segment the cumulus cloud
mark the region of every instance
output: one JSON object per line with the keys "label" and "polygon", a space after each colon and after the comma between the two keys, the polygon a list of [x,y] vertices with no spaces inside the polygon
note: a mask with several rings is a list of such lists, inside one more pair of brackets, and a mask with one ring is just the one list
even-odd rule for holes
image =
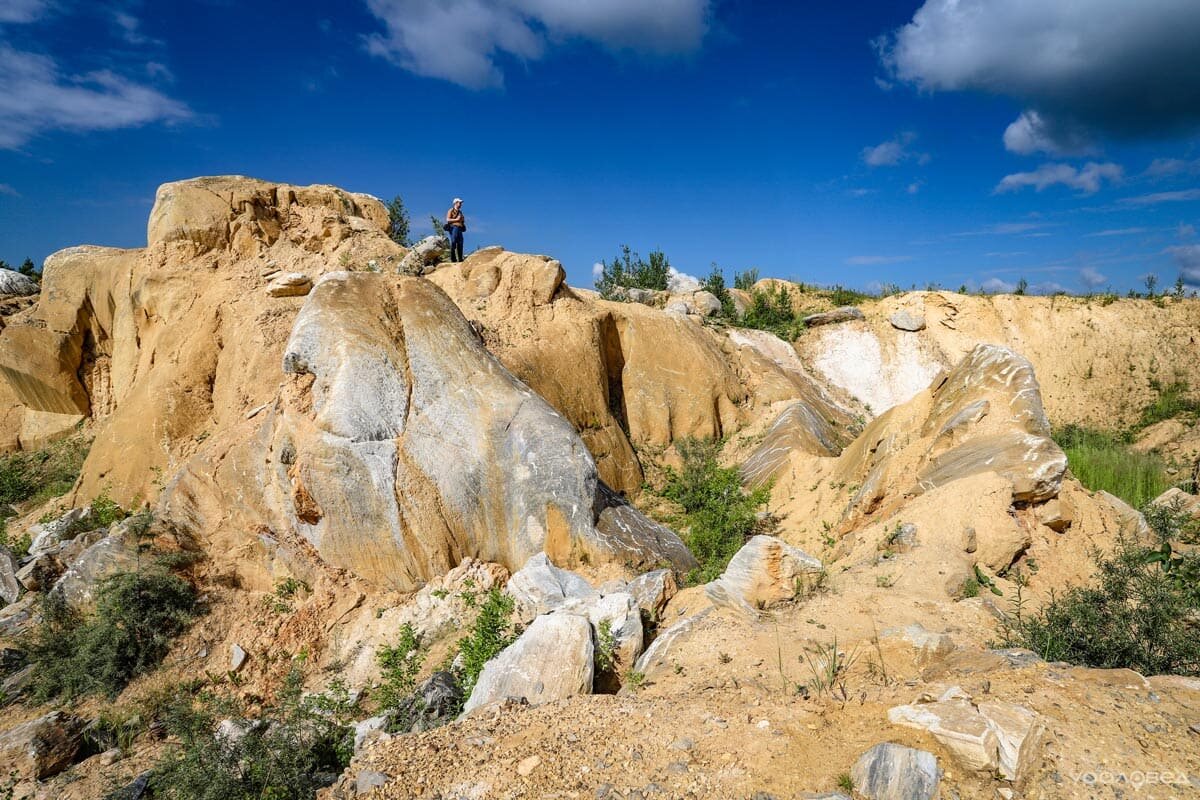
{"label": "cumulus cloud", "polygon": [[1177,234],[1179,238],[1184,239],[1190,238],[1196,236],[1196,227],[1193,225],[1185,223],[1180,223],[1177,230]]}
{"label": "cumulus cloud", "polygon": [[905,161],[915,160],[922,164],[928,163],[930,156],[926,153],[915,152],[909,148],[917,138],[914,132],[903,132],[895,137],[876,146],[864,148],[861,154],[862,160],[870,167],[889,166],[895,166]]}
{"label": "cumulus cloud", "polygon": [[1118,203],[1131,206],[1141,206],[1156,205],[1171,202],[1182,202],[1200,199],[1200,188],[1190,190],[1170,191],[1130,197],[1119,199]]}
{"label": "cumulus cloud", "polygon": [[1090,289],[1094,290],[1108,283],[1108,278],[1093,267],[1084,267],[1079,271],[1079,276],[1082,283]]}
{"label": "cumulus cloud", "polygon": [[1175,261],[1185,282],[1190,285],[1200,284],[1200,245],[1185,245],[1168,248],[1167,252],[1173,255]]}
{"label": "cumulus cloud", "polygon": [[1002,179],[995,189],[996,193],[1014,192],[1027,187],[1034,187],[1038,193],[1051,186],[1060,184],[1080,191],[1086,194],[1093,194],[1099,190],[1105,180],[1112,182],[1119,181],[1124,173],[1118,164],[1090,162],[1080,169],[1067,164],[1044,164],[1034,171],[1010,174]]}
{"label": "cumulus cloud", "polygon": [[1002,279],[993,277],[985,281],[981,285],[981,289],[986,293],[1012,293],[1016,288],[1016,284],[1007,282]]}
{"label": "cumulus cloud", "polygon": [[668,267],[668,288],[671,292],[678,293],[683,293],[696,291],[701,288],[701,281],[696,277],[682,272],[672,267]]}
{"label": "cumulus cloud", "polygon": [[844,260],[847,265],[863,266],[878,265],[883,265],[907,262],[913,260],[913,256],[903,255],[862,255],[860,256],[853,256]]}
{"label": "cumulus cloud", "polygon": [[1086,2],[1035,2],[1031,0],[926,0],[908,24],[876,40],[875,45],[889,76],[927,91],[976,91],[1010,97],[1021,103],[1026,109],[1003,135],[1007,148],[1022,153],[1078,154],[1089,149],[1098,136],[1129,138],[1178,134],[1200,126],[1200,5],[1192,0],[1090,0]]}
{"label": "cumulus cloud", "polygon": [[32,22],[41,17],[49,5],[48,0],[0,0],[0,23],[15,23],[19,24]]}
{"label": "cumulus cloud", "polygon": [[367,0],[368,9],[384,24],[385,32],[367,36],[367,50],[419,75],[447,80],[475,90],[503,85],[503,71],[497,62],[501,55],[528,62],[542,58],[550,45],[573,39],[591,40],[612,51],[626,50],[657,55],[675,55],[694,51],[700,46],[709,27],[712,0],[658,0],[652,4],[639,0],[495,0]]}
{"label": "cumulus cloud", "polygon": [[604,264],[600,262],[595,262],[592,267],[592,276],[594,282],[600,280],[604,271]]}
{"label": "cumulus cloud", "polygon": [[176,122],[192,118],[192,113],[186,105],[165,95],[153,87],[135,82],[108,70],[97,71],[77,76],[63,75],[56,60],[44,55],[19,51],[0,41],[0,150],[17,148],[39,133],[51,130],[89,131],[128,128],[155,122]]}

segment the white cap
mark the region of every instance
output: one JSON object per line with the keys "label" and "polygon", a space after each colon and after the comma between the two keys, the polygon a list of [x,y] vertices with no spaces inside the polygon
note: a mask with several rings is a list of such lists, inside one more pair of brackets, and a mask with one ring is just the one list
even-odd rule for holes
{"label": "white cap", "polygon": [[454,198],[453,203],[460,203],[462,202],[461,198]]}

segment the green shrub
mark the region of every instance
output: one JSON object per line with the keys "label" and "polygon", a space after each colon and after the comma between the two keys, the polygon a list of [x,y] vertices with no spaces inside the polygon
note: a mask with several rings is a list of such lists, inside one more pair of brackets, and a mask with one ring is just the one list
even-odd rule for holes
{"label": "green shrub", "polygon": [[1048,661],[1063,661],[1101,668],[1130,668],[1146,675],[1165,674],[1200,675],[1200,637],[1196,636],[1193,620],[1200,611],[1200,555],[1173,553],[1168,542],[1155,547],[1122,537],[1111,555],[1098,558],[1098,572],[1092,585],[1072,588],[1052,598],[1037,613],[1025,614],[1020,594],[1003,626],[1003,644],[1029,648]]}
{"label": "green shrub", "polygon": [[717,460],[721,442],[710,440],[682,439],[675,444],[683,463],[681,470],[666,469],[667,480],[661,495],[676,503],[684,510],[679,524],[687,529],[684,540],[701,565],[688,576],[689,583],[701,583],[713,580],[721,574],[732,557],[758,527],[757,511],[765,507],[770,495],[769,485],[748,493],[743,490],[738,469],[721,467]]}
{"label": "green shrub", "polygon": [[758,281],[760,276],[758,268],[752,268],[739,272],[735,272],[734,279],[734,288],[740,290],[749,292],[753,289],[754,285]]}
{"label": "green shrub", "polygon": [[1130,433],[1110,433],[1069,425],[1055,432],[1054,437],[1067,456],[1071,472],[1089,490],[1105,490],[1136,507],[1141,507],[1171,486],[1162,459],[1156,455],[1136,452],[1129,447]]}
{"label": "green shrub", "polygon": [[347,767],[353,752],[353,725],[355,707],[343,685],[335,684],[328,693],[304,695],[300,669],[293,665],[274,704],[264,709],[260,718],[243,736],[214,736],[220,719],[240,717],[241,708],[234,700],[206,694],[195,699],[182,695],[167,713],[167,732],[178,741],[156,765],[151,778],[154,796],[176,800],[309,800],[335,776]]}
{"label": "green shrub", "polygon": [[496,587],[492,587],[484,596],[484,600],[479,606],[479,612],[468,635],[459,641],[459,652],[462,657],[462,670],[459,676],[464,698],[469,698],[484,664],[496,656],[517,638],[510,620],[514,607],[513,599]]}
{"label": "green shrub", "polygon": [[846,288],[838,283],[828,290],[827,295],[832,303],[836,306],[856,306],[868,300],[873,299],[871,295],[857,290]]}
{"label": "green shrub", "polygon": [[401,196],[397,195],[386,205],[389,216],[388,234],[391,239],[398,244],[406,247],[410,245],[410,218]]}
{"label": "green shrub", "polygon": [[597,628],[598,640],[594,658],[596,671],[602,673],[610,673],[615,665],[615,657],[616,639],[612,629],[612,622],[608,619],[602,619]]}
{"label": "green shrub", "polygon": [[44,448],[34,451],[13,453],[0,456],[0,505],[20,503],[31,500],[38,502],[66,493],[74,485],[88,451],[88,442],[80,436],[74,436],[51,444]]}
{"label": "green shrub", "polygon": [[143,573],[121,573],[105,579],[98,587],[95,610],[87,615],[75,611],[56,593],[48,594],[43,601],[42,622],[23,644],[33,665],[32,696],[39,701],[102,693],[114,698],[133,678],[155,669],[168,652],[171,640],[186,629],[194,617],[197,594],[190,583],[163,570],[153,569]]}
{"label": "green shrub", "polygon": [[390,647],[386,646],[376,649],[376,658],[381,670],[381,683],[375,693],[381,708],[387,709],[394,708],[411,695],[416,685],[416,678],[423,664],[424,658],[419,639],[411,623],[406,623],[400,627],[399,639],[396,645]]}
{"label": "green shrub", "polygon": [[791,293],[786,285],[780,283],[763,290],[752,290],[750,304],[739,323],[745,327],[769,331],[787,341],[794,341],[804,329],[801,315],[797,314],[793,307]]}
{"label": "green shrub", "polygon": [[621,253],[611,263],[602,261],[602,275],[595,283],[596,288],[604,298],[611,299],[619,295],[619,288],[636,288],[660,291],[667,289],[670,269],[669,261],[663,252],[656,250],[650,252],[648,261],[643,261],[637,253],[632,252],[629,246],[623,244]]}

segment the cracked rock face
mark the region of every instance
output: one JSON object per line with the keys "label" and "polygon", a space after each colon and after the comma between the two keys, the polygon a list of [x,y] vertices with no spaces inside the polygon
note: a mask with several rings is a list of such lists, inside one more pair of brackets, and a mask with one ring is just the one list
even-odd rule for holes
{"label": "cracked rock face", "polygon": [[[542,550],[556,563],[667,563],[685,570],[695,562],[670,530],[642,522],[597,530],[597,518],[610,508],[592,458],[572,425],[491,356],[449,298],[433,284],[410,278],[346,272],[328,274],[317,282],[297,318],[283,357],[283,372],[297,376],[280,413],[267,418],[274,462],[267,470],[278,491],[282,527],[294,526],[325,560],[380,585],[409,590],[446,571],[465,555],[517,568]],[[641,517],[630,506],[621,511]]]}

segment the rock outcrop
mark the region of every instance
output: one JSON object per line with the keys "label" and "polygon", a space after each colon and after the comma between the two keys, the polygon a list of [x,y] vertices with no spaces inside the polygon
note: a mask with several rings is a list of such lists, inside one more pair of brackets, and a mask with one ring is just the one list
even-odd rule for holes
{"label": "rock outcrop", "polygon": [[0,269],[0,296],[8,295],[23,296],[36,295],[40,290],[39,284],[32,278],[13,270]]}

